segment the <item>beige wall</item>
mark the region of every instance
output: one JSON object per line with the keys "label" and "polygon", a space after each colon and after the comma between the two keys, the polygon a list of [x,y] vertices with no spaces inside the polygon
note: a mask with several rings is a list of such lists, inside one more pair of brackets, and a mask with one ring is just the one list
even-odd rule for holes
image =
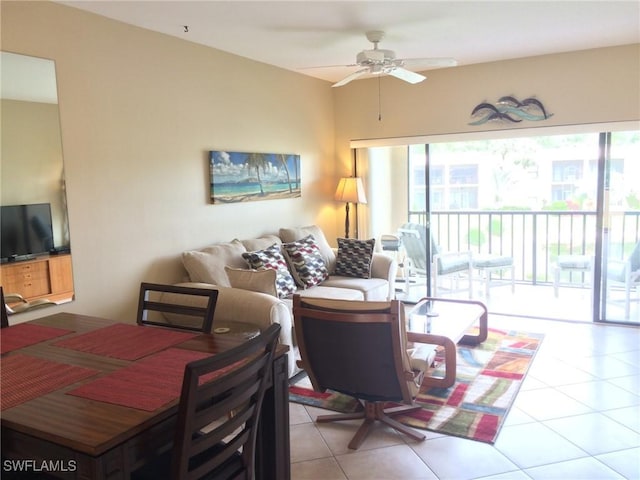
{"label": "beige wall", "polygon": [[[343,231],[343,207],[332,202],[337,177],[350,173],[352,158],[348,143],[353,139],[395,137],[501,129],[505,126],[469,127],[471,109],[481,101],[494,101],[502,95],[537,96],[554,115],[545,125],[639,120],[640,49],[638,45],[428,71],[428,81],[412,86],[390,77],[381,78],[382,121],[378,121],[378,80],[362,80],[334,90],[328,83],[51,3],[2,1],[2,49],[56,60],[77,298],[66,310],[133,320],[137,286],[141,280],[175,281],[182,273],[178,255],[180,251],[235,237],[246,238],[286,225],[320,222],[331,240]],[[207,150],[212,149],[297,153],[302,157],[303,198],[218,206],[208,204]]]}
{"label": "beige wall", "polygon": [[[413,86],[392,77],[356,81],[335,90],[336,136],[338,175],[349,173],[352,163],[351,140],[363,140],[358,144],[366,144],[368,139],[394,139],[390,141],[376,141],[377,146],[416,143],[411,137],[427,137],[454,134],[460,139],[466,134],[501,131],[492,135],[504,135],[507,128],[515,132],[527,129],[527,134],[555,127],[566,130],[564,126],[581,125],[588,129],[591,125],[625,121],[625,128],[640,128],[640,44],[625,46],[567,53],[428,71],[426,80]],[[470,126],[472,109],[481,102],[494,103],[504,95],[512,95],[520,99],[535,97],[541,101],[552,116],[545,121],[524,121],[519,124],[490,123],[480,126]],[[360,232],[391,231],[371,229],[367,215],[378,215],[366,205],[360,211]]]}
{"label": "beige wall", "polygon": [[[378,79],[357,81],[335,90],[336,120],[336,142],[343,165],[349,165],[349,140],[465,133],[520,128],[530,128],[640,120],[640,45],[632,45],[575,52],[434,70],[425,73],[427,80],[413,86],[391,77],[382,77],[380,83],[380,109],[383,119],[378,121]],[[470,127],[472,109],[481,102],[495,103],[500,96],[511,95],[521,99],[534,96],[541,101],[553,116],[547,120],[536,122],[524,121],[519,125],[491,124]]]}
{"label": "beige wall", "polygon": [[[204,47],[172,37],[139,29],[51,2],[1,2],[2,50],[55,60],[68,193],[69,217],[77,302],[23,315],[20,320],[64,310],[134,321],[138,287],[141,280],[168,282],[180,280],[183,274],[179,252],[219,241],[255,236],[281,227],[319,222],[334,239],[335,212],[340,206],[331,201],[335,182],[332,91],[328,83]],[[210,205],[207,151],[219,149],[300,154],[302,166],[302,198],[227,205]]]}

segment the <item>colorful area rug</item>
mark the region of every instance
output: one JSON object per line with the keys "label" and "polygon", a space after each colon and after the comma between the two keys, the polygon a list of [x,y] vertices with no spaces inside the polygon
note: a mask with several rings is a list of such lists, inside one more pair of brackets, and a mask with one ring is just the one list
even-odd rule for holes
{"label": "colorful area rug", "polygon": [[[493,444],[521,386],[527,372],[542,341],[543,335],[513,331],[489,329],[489,335],[486,341],[476,347],[458,345],[456,382],[449,388],[422,387],[416,401],[423,409],[408,415],[394,417],[405,425]],[[345,413],[356,411],[362,408],[359,402],[353,398],[336,392],[318,393],[309,388],[294,385],[290,387],[290,401]],[[435,375],[443,376],[444,364],[437,358]]]}

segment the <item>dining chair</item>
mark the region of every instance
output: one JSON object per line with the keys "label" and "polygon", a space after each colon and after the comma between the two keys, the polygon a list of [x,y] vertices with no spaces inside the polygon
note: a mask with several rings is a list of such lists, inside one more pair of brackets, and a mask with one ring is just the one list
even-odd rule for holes
{"label": "dining chair", "polygon": [[[363,407],[361,412],[318,416],[316,421],[320,423],[347,420],[364,419],[348,445],[349,449],[358,449],[365,439],[376,420],[418,441],[425,440],[423,434],[399,422],[392,417],[420,410],[421,406],[413,403],[422,383],[427,380],[430,386],[445,386],[455,374],[456,348],[452,340],[443,336],[423,333],[407,332],[403,304],[397,300],[383,302],[336,300],[302,297],[294,294],[293,307],[296,337],[301,357],[299,365],[307,374],[316,392],[331,390],[357,398]],[[438,345],[444,347],[445,357],[445,379],[426,375],[433,363]],[[395,403],[389,408],[385,408],[388,401]]]}
{"label": "dining chair", "polygon": [[401,226],[398,231],[404,250],[405,257],[404,261],[405,275],[405,293],[408,293],[409,280],[413,275],[427,276],[427,262],[426,243],[430,240],[431,248],[431,272],[433,296],[438,296],[442,278],[446,277],[452,280],[452,287],[449,293],[453,293],[461,290],[458,286],[461,279],[466,278],[466,288],[470,299],[472,295],[472,287],[473,275],[471,251],[445,252],[437,245],[432,236],[428,238],[425,224],[407,223]]}
{"label": "dining chair", "polygon": [[7,308],[4,295],[3,288],[4,287],[0,286],[0,299],[1,303],[0,310],[0,328],[5,328],[9,326]]}
{"label": "dining chair", "polygon": [[200,479],[240,479],[253,480],[256,466],[255,452],[258,424],[264,394],[269,382],[275,348],[280,330],[280,324],[273,324],[259,335],[230,350],[191,362],[186,365],[178,409],[177,424],[173,447],[136,471],[131,478],[138,480],[168,478],[175,480]]}
{"label": "dining chair", "polygon": [[212,289],[150,283],[142,282],[140,288],[137,316],[137,324],[142,325],[150,325],[174,328],[185,330],[209,333],[211,332],[218,294],[218,290]]}

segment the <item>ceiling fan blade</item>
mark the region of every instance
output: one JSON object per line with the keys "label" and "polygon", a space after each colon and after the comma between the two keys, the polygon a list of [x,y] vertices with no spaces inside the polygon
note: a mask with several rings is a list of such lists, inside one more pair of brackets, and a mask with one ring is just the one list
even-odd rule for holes
{"label": "ceiling fan blade", "polygon": [[427,78],[420,74],[398,67],[386,72],[390,75],[407,82],[413,84],[419,83]]}
{"label": "ceiling fan blade", "polygon": [[449,67],[457,66],[458,62],[454,58],[446,57],[439,58],[414,58],[398,59],[404,65],[418,66],[422,68]]}
{"label": "ceiling fan blade", "polygon": [[369,69],[368,67],[359,70],[349,75],[343,79],[336,83],[331,86],[333,87],[339,87],[344,85],[348,83],[366,73],[370,70]]}
{"label": "ceiling fan blade", "polygon": [[333,68],[337,68],[354,67],[361,66],[358,64],[340,64],[338,65],[328,65],[314,66],[302,67],[298,67],[297,70],[310,70],[314,69]]}

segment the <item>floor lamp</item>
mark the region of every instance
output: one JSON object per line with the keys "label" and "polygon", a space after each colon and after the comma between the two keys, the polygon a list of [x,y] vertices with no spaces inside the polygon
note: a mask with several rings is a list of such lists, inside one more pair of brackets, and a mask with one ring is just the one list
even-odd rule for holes
{"label": "floor lamp", "polygon": [[345,202],[345,238],[349,238],[350,227],[349,218],[349,203],[359,204],[358,203],[366,204],[367,202],[361,177],[344,177],[340,179],[335,195],[335,201]]}

